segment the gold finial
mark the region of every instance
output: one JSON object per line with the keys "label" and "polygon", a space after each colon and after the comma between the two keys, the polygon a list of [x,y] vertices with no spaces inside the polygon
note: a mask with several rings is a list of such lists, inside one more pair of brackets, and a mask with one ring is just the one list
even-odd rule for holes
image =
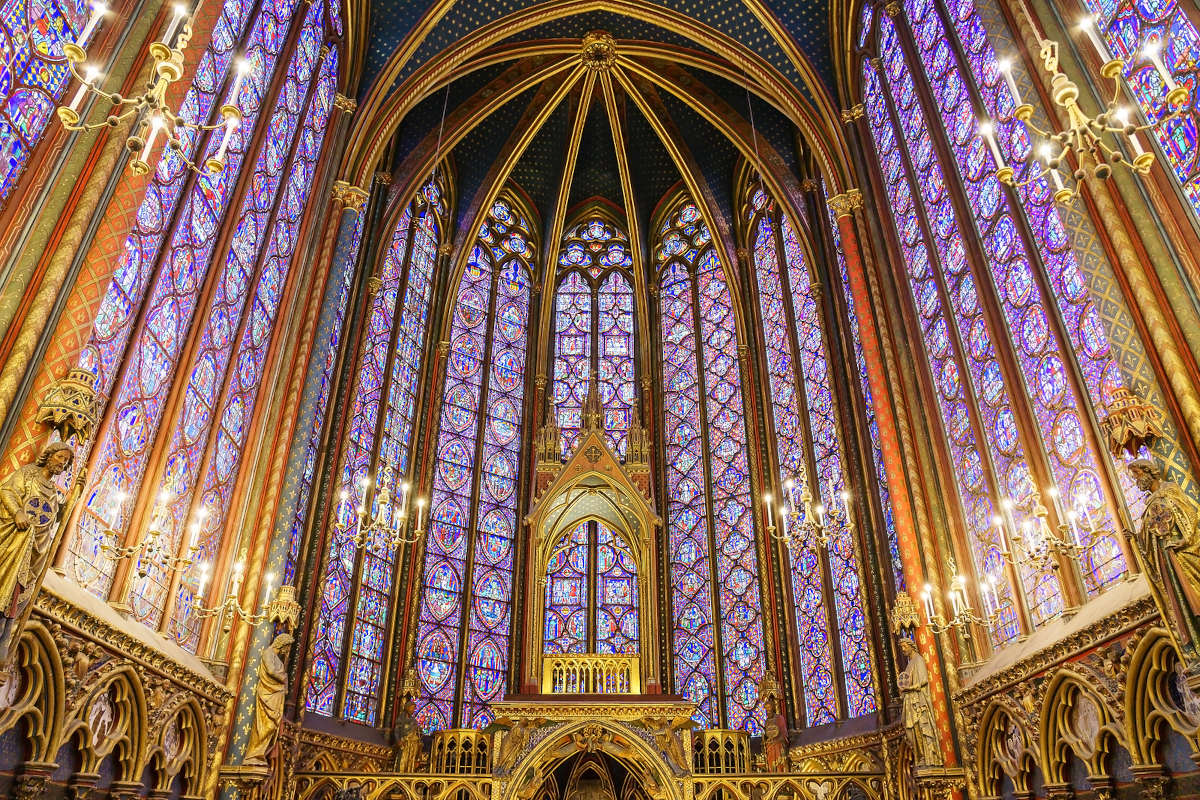
{"label": "gold finial", "polygon": [[50,386],[38,409],[35,421],[57,430],[64,441],[74,436],[81,440],[88,438],[98,419],[97,402],[94,388],[95,376],[90,370],[80,367],[70,369],[68,374]]}
{"label": "gold finial", "polygon": [[1110,450],[1115,457],[1124,451],[1135,457],[1142,447],[1148,447],[1164,435],[1162,424],[1162,415],[1159,410],[1128,389],[1121,387],[1114,392],[1112,400],[1105,406],[1106,415],[1099,421],[1099,426],[1106,439]]}

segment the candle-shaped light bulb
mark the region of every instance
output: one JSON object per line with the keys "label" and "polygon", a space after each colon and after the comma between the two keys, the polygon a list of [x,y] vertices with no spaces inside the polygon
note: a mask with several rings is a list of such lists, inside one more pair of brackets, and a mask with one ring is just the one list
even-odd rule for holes
{"label": "candle-shaped light bulb", "polygon": [[[1128,134],[1128,140],[1136,162],[1140,158],[1145,154],[1138,131],[1135,129]],[[1128,129],[1131,125],[1131,117],[1128,109],[1123,107],[1115,112],[1114,116],[1123,128]]]}
{"label": "candle-shaped light bulb", "polygon": [[979,132],[986,142],[998,168],[1003,168],[1005,164],[1002,153],[998,145],[995,135],[995,125],[989,120],[980,120],[978,126]]}
{"label": "candle-shaped light bulb", "polygon": [[1056,515],[1060,520],[1066,515],[1061,501],[1061,492],[1057,486],[1052,486],[1047,488],[1046,493],[1052,499]]}
{"label": "candle-shaped light bulb", "polygon": [[1050,175],[1054,183],[1056,191],[1064,188],[1063,180],[1058,170],[1050,165],[1053,158],[1053,153],[1052,149],[1048,143],[1042,143],[1038,149],[1039,155],[1046,164]]}
{"label": "candle-shaped light bulb", "polygon": [[424,515],[426,503],[426,499],[422,497],[417,499],[417,530],[419,531],[423,530],[422,526],[424,519]]}
{"label": "candle-shaped light bulb", "polygon": [[68,107],[72,111],[77,113],[87,92],[99,77],[101,72],[94,66],[88,66],[84,72],[84,78],[77,89]]}
{"label": "candle-shaped light bulb", "polygon": [[932,586],[927,583],[924,587],[922,594],[922,598],[925,608],[927,620],[931,625],[933,623],[935,611],[932,596]]}
{"label": "candle-shaped light bulb", "polygon": [[410,482],[404,481],[400,487],[400,501],[397,519],[404,519],[407,513],[409,494],[411,486]]}
{"label": "candle-shaped light bulb", "polygon": [[1078,26],[1088,37],[1092,45],[1096,50],[1099,55],[1102,62],[1106,62],[1110,60],[1107,48],[1101,38],[1099,27],[1099,18],[1095,15],[1088,15],[1081,18]]}
{"label": "candle-shaped light bulb", "polygon": [[814,511],[819,525],[824,525],[824,518],[825,506],[819,503],[814,506]]}
{"label": "candle-shaped light bulb", "polygon": [[1083,542],[1078,523],[1078,513],[1073,509],[1067,512],[1067,517],[1074,541],[1077,546],[1083,546]]}
{"label": "candle-shaped light bulb", "polygon": [[180,25],[187,15],[187,7],[181,3],[176,3],[173,7],[172,17],[163,35],[162,42],[168,46],[171,46],[174,36]]}
{"label": "candle-shaped light bulb", "polygon": [[1163,46],[1161,40],[1154,40],[1145,45],[1142,52],[1145,57],[1152,63],[1166,87],[1168,92],[1172,92],[1177,88],[1177,84],[1172,74],[1167,68],[1162,56]]}
{"label": "candle-shaped light bulb", "polygon": [[205,586],[210,577],[209,570],[210,569],[209,564],[206,562],[201,565],[201,571],[197,583],[196,596],[199,597],[203,592]]}
{"label": "candle-shaped light bulb", "polygon": [[997,66],[999,70],[1004,77],[1007,86],[1011,95],[1014,107],[1021,105],[1021,101],[1018,87],[1013,72],[1013,63],[1011,59],[1004,58],[997,61]]}
{"label": "candle-shaped light bulb", "polygon": [[218,162],[223,162],[234,132],[240,125],[240,120],[236,117],[232,116],[226,119],[223,135],[217,152],[213,159]]}
{"label": "candle-shaped light bulb", "polygon": [[75,45],[81,49],[86,49],[87,44],[103,17],[107,14],[108,8],[106,3],[102,2],[95,2],[90,5],[91,13],[83,29],[75,41]]}
{"label": "candle-shaped light bulb", "polygon": [[[156,114],[151,120],[148,133],[145,139],[142,151],[139,155],[138,160],[144,163],[148,163],[155,142],[159,134],[163,129],[164,125],[162,117]],[[160,502],[164,504],[170,500],[170,493],[164,489],[160,494]]]}
{"label": "candle-shaped light bulb", "polygon": [[795,482],[792,478],[788,478],[784,483],[791,512],[796,514]]}
{"label": "candle-shaped light bulb", "polygon": [[235,70],[234,81],[229,94],[229,99],[231,104],[237,104],[239,95],[244,82],[250,70],[250,63],[245,59],[237,59],[235,62]]}
{"label": "candle-shaped light bulb", "polygon": [[265,602],[270,596],[275,578],[274,572],[268,572],[264,579],[263,586],[263,601]]}

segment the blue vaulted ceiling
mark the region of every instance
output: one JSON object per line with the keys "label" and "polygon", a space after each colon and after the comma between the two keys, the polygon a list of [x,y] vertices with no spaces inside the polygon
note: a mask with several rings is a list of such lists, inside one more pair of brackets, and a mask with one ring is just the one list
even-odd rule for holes
{"label": "blue vaulted ceiling", "polygon": [[[435,6],[445,10],[398,75],[399,81],[469,33],[497,19],[533,5],[529,0],[370,0],[370,32],[361,89],[364,94],[400,43]],[[750,8],[741,0],[659,0],[660,5],[688,16],[731,37],[761,56],[799,89],[808,93],[792,60]],[[827,87],[834,86],[829,31],[829,0],[764,0],[765,5],[792,37]],[[608,30],[616,39],[636,39],[690,44],[686,38],[653,24],[616,14],[591,12],[548,23],[516,36],[514,40],[549,38],[580,38],[587,30]]]}

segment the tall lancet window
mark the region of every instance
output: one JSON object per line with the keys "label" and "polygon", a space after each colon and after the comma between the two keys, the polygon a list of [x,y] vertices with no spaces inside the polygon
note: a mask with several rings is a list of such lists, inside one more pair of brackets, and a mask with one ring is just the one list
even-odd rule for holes
{"label": "tall lancet window", "polygon": [[[1000,644],[1044,623],[1064,607],[1064,580],[1082,594],[1095,595],[1125,574],[1126,562],[1117,533],[1117,512],[1128,494],[1127,477],[1108,463],[1084,409],[1102,406],[1124,382],[1046,182],[1037,180],[1023,191],[1019,208],[994,176],[996,165],[975,127],[981,106],[992,111],[1012,102],[995,73],[995,59],[970,0],[955,4],[957,16],[952,26],[933,2],[910,0],[896,19],[880,13],[867,37],[862,66],[865,103],[926,354],[933,393],[946,433],[976,577],[997,589],[976,596],[998,611],[992,640]],[[1078,539],[1085,547],[1079,578],[1044,557],[1046,526]],[[1020,123],[1003,123],[999,137],[1012,162],[1030,149],[1028,134]],[[1005,565],[1001,552],[1018,536],[1028,557],[1016,570]],[[918,60],[910,65],[901,40],[910,30]],[[877,51],[881,59],[878,69],[868,57]],[[972,64],[983,80],[975,85]],[[946,31],[962,33],[961,43]]]}
{"label": "tall lancet window", "polygon": [[695,719],[703,726],[762,731],[762,718],[757,695],[765,657],[761,612],[761,595],[747,455],[747,434],[732,287],[728,281],[698,208],[686,197],[675,204],[660,224],[654,250],[658,274],[662,352],[667,518],[672,589],[675,689],[697,704]]}
{"label": "tall lancet window", "polygon": [[[412,499],[410,472],[413,425],[424,358],[431,292],[439,243],[444,239],[446,209],[443,184],[432,179],[402,211],[377,274],[380,286],[371,298],[364,337],[359,348],[358,375],[335,497],[337,522],[326,560],[308,703],[310,710],[330,715],[335,707],[339,666],[344,664],[344,687],[340,713],[344,718],[373,725],[378,713],[386,630],[392,605],[397,551],[391,535]],[[365,546],[360,552],[355,539],[365,534]]]}
{"label": "tall lancet window", "polygon": [[[237,558],[219,559],[233,495],[286,290],[296,272],[292,267],[302,221],[334,103],[340,58],[326,1],[300,5],[288,0],[256,4],[231,2],[222,6],[213,37],[180,110],[185,119],[205,121],[218,114],[221,102],[235,102],[244,112],[244,123],[232,134],[223,173],[194,175],[174,150],[165,148],[80,361],[97,375],[96,387],[105,411],[90,460],[80,523],[68,542],[67,574],[99,596],[131,604],[133,617],[194,650],[200,629],[193,608],[210,592],[224,592],[231,577],[218,567]],[[104,541],[146,545],[140,562],[115,585],[116,565],[100,547]],[[221,136],[184,130],[182,149],[199,161],[216,152]],[[243,51],[251,67],[235,99],[230,66],[235,48]],[[168,569],[168,556],[194,556],[188,569]]]}
{"label": "tall lancet window", "polygon": [[559,279],[555,303],[555,345],[553,401],[557,410],[565,457],[572,452],[579,437],[582,409],[593,373],[597,374],[608,442],[620,458],[624,457],[635,399],[634,298],[629,270],[633,262],[625,233],[601,217],[590,217],[571,228],[564,237],[559,258]]}
{"label": "tall lancet window", "polygon": [[[781,213],[760,187],[748,187],[746,209],[749,239],[752,248],[770,388],[772,418],[779,451],[780,485],[789,487],[777,502],[794,508],[802,515],[788,542],[800,648],[800,661],[807,725],[813,726],[876,711],[871,659],[868,647],[860,567],[855,551],[837,405],[829,372],[829,355],[821,320],[823,315],[813,289],[802,236],[790,217]],[[823,547],[808,525],[821,522],[831,540]],[[806,508],[821,509],[819,518],[805,518]]]}
{"label": "tall lancet window", "polygon": [[458,284],[448,339],[450,347],[440,415],[416,644],[416,668],[420,683],[417,716],[425,730],[486,726],[493,718],[488,704],[502,697],[508,662],[513,576],[513,543],[517,528],[517,491],[526,376],[527,327],[531,286],[532,226],[506,194],[494,204],[479,230]]}
{"label": "tall lancet window", "polygon": [[545,627],[544,650],[546,654],[584,653],[633,654],[638,652],[639,634],[637,568],[632,551],[622,535],[602,521],[592,520],[582,522],[563,536],[554,548],[548,562],[545,584]]}

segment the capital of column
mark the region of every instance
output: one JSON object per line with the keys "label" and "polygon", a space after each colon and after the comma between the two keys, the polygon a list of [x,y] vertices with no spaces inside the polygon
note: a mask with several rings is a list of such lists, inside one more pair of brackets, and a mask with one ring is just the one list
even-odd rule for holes
{"label": "capital of column", "polygon": [[840,112],[840,117],[843,123],[848,124],[864,117],[865,113],[865,107],[863,103],[858,103]]}
{"label": "capital of column", "polygon": [[901,4],[896,0],[892,0],[892,2],[887,3],[884,7],[884,11],[889,17],[894,18],[901,12]]}
{"label": "capital of column", "polygon": [[828,203],[835,216],[839,218],[852,215],[854,211],[859,210],[863,207],[863,197],[861,191],[856,188],[852,188],[843,193],[829,198]]}
{"label": "capital of column", "polygon": [[361,213],[369,196],[368,192],[343,180],[339,180],[334,182],[331,192],[333,198],[342,204],[345,209],[350,210],[356,213]]}
{"label": "capital of column", "polygon": [[357,102],[353,99],[340,93],[335,93],[334,100],[334,107],[339,110],[349,114],[355,112],[357,108]]}
{"label": "capital of column", "polygon": [[382,185],[386,186],[390,186],[392,182],[392,176],[390,173],[383,171],[378,171],[374,176],[376,181]]}
{"label": "capital of column", "polygon": [[816,193],[820,188],[820,184],[815,180],[811,178],[805,178],[800,183],[800,189],[807,193]]}

